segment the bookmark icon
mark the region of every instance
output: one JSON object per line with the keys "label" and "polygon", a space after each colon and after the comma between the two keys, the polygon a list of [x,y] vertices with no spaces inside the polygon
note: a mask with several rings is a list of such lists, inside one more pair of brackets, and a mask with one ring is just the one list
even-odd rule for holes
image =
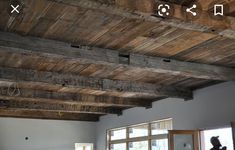
{"label": "bookmark icon", "polygon": [[221,4],[217,4],[215,5],[214,6],[214,16],[219,16],[217,15],[223,16],[224,14],[224,6]]}

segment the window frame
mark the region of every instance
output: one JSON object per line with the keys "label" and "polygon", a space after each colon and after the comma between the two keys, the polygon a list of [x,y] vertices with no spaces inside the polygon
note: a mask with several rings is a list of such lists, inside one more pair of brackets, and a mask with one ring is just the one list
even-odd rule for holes
{"label": "window frame", "polygon": [[[168,119],[163,119],[155,121],[144,123],[136,124],[123,127],[116,128],[110,129],[109,128],[106,132],[106,138],[107,136],[106,143],[106,150],[111,150],[111,145],[114,144],[118,144],[125,143],[126,145],[126,150],[129,150],[129,143],[131,142],[148,141],[148,150],[151,150],[152,148],[152,140],[168,139],[168,133],[155,135],[152,135],[152,124],[159,123],[157,122],[171,121],[171,125],[170,129],[165,129],[168,130],[172,130],[173,128],[173,119],[171,118],[166,118]],[[142,125],[147,125],[148,133],[148,135],[146,136],[136,137],[130,138],[129,135],[129,129],[133,127],[140,126]],[[124,139],[115,140],[111,140],[111,132],[116,130],[120,130],[122,129],[126,129],[126,138]]]}

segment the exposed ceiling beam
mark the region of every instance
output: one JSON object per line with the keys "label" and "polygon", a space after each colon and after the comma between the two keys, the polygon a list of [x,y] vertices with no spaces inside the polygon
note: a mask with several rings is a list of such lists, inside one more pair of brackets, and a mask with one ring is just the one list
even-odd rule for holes
{"label": "exposed ceiling beam", "polygon": [[117,97],[101,96],[88,95],[75,93],[69,93],[55,92],[39,90],[28,89],[20,88],[16,88],[16,90],[13,83],[13,86],[9,87],[0,87],[0,99],[10,100],[14,100],[16,99],[20,101],[44,102],[46,102],[54,104],[64,104],[62,103],[69,104],[74,104],[87,106],[106,107],[119,107],[123,108],[130,107],[146,107],[150,106],[153,100],[154,99],[146,99],[138,98],[140,99],[132,98],[121,98]]}
{"label": "exposed ceiling beam", "polygon": [[6,117],[23,118],[41,119],[45,119],[64,120],[83,121],[90,121],[94,122],[99,121],[99,117],[102,115],[96,114],[85,114],[71,113],[56,111],[48,111],[30,110],[14,109],[4,108],[0,108],[0,117]]}
{"label": "exposed ceiling beam", "polygon": [[118,51],[111,50],[92,47],[82,46],[75,48],[71,47],[69,43],[65,43],[56,41],[32,37],[23,37],[19,35],[5,32],[0,32],[0,52],[9,52],[21,54],[23,56],[36,56],[44,58],[57,59],[63,59],[72,60],[80,64],[91,64],[103,66],[108,69],[119,68],[126,70],[136,69],[141,70],[144,72],[159,73],[164,73],[168,75],[173,75],[203,79],[211,80],[230,81],[235,81],[235,69],[204,64],[187,62],[170,59],[167,59],[159,57],[152,57],[143,55],[133,54],[120,55]]}
{"label": "exposed ceiling beam", "polygon": [[77,113],[82,114],[80,113],[93,114],[99,114],[103,115],[108,114],[118,114],[118,115],[122,114],[122,110],[117,108],[105,108],[93,106],[85,106],[77,104],[71,104],[61,103],[57,103],[57,104],[44,101],[38,101],[36,102],[34,101],[20,100],[16,98],[17,99],[11,100],[0,99],[0,108],[2,108],[19,109],[28,110],[53,111],[68,112],[73,113]]}
{"label": "exposed ceiling beam", "polygon": [[114,93],[135,95],[140,96],[157,97],[164,96],[169,97],[182,98],[186,100],[192,99],[192,91],[186,89],[174,87],[164,86],[155,84],[126,81],[115,80],[105,79],[101,79],[76,75],[68,74],[61,74],[53,72],[38,71],[14,68],[6,68],[0,67],[0,81],[4,82],[5,81],[18,82],[20,86],[20,84],[27,84],[30,86],[41,86],[45,85],[53,89],[56,87],[61,89],[65,88],[70,89],[75,89],[81,92],[85,92],[85,93],[89,94],[93,92],[108,93]]}
{"label": "exposed ceiling beam", "polygon": [[[136,9],[138,10],[129,9],[123,6],[124,7],[118,7],[114,5],[110,5],[102,3],[89,0],[52,0],[50,1],[54,1],[62,3],[81,7],[89,9],[93,9],[105,12],[106,13],[123,16],[124,17],[134,19],[139,19],[153,22],[157,22],[161,24],[168,25],[179,28],[192,30],[211,33],[219,35],[226,37],[235,39],[235,27],[231,25],[233,24],[234,20],[232,17],[225,17],[226,22],[223,20],[212,20],[209,16],[207,12],[208,11],[203,10],[200,19],[193,21],[192,20],[188,20],[182,15],[181,10],[181,6],[176,4],[171,4],[174,6],[175,12],[174,16],[169,19],[167,18],[155,17],[151,16],[155,13],[153,9],[152,10],[152,12],[148,12],[148,13],[141,12],[142,8]],[[156,3],[154,3],[154,0],[151,0],[152,2],[148,4],[150,5],[149,8],[155,8]]]}

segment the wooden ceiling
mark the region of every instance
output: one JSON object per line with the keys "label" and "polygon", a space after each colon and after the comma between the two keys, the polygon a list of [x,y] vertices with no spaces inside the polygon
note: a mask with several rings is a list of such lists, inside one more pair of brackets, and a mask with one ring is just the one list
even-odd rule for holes
{"label": "wooden ceiling", "polygon": [[122,114],[122,110],[134,107],[151,107],[151,102],[169,97],[180,98],[187,100],[193,99],[193,90],[226,81],[235,81],[235,20],[233,15],[235,11],[235,0],[228,1],[230,8],[224,20],[215,20],[209,17],[207,11],[212,0],[205,3],[199,0],[200,4],[204,3],[201,18],[192,21],[187,19],[180,12],[180,7],[189,5],[195,1],[186,2],[175,0],[168,1],[175,7],[175,14],[170,18],[162,18],[154,15],[156,5],[154,0],[35,0],[21,0],[22,5],[20,15],[10,15],[8,11],[10,0],[0,0],[0,113],[1,117],[14,117],[71,120],[92,121],[98,121],[99,117],[106,114]]}

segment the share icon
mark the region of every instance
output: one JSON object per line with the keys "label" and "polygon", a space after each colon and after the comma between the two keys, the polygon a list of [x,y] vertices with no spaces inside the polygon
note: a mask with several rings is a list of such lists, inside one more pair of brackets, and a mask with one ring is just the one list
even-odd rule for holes
{"label": "share icon", "polygon": [[192,10],[197,8],[197,5],[195,4],[191,7],[186,9],[186,12],[188,12],[192,14],[194,16],[198,15],[197,14],[197,12]]}

